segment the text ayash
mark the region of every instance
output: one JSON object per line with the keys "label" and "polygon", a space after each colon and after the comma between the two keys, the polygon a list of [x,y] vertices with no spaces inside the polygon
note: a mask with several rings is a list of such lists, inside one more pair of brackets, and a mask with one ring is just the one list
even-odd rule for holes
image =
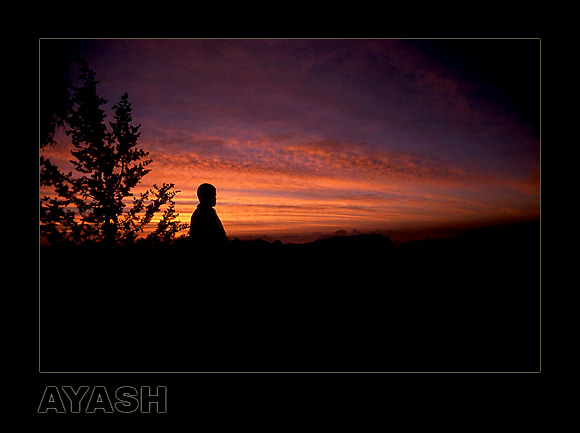
{"label": "text ayash", "polygon": [[76,390],[71,386],[46,386],[38,408],[39,413],[55,412],[60,413],[93,413],[97,412],[106,413],[132,413],[138,411],[142,413],[167,413],[167,387],[163,386],[154,387],[144,386],[137,388],[130,386],[120,386],[110,394],[104,386],[89,386],[79,386]]}

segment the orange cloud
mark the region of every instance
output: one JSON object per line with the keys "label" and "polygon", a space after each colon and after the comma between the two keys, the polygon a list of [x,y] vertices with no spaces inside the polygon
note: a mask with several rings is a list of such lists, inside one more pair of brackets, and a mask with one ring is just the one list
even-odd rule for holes
{"label": "orange cloud", "polygon": [[[265,231],[306,231],[313,227],[375,229],[481,220],[530,218],[539,216],[539,138],[535,129],[520,119],[481,74],[472,75],[463,65],[436,58],[438,43],[390,40],[176,40],[92,41],[86,49],[90,62],[96,69],[104,97],[112,101],[126,90],[132,97],[135,121],[143,124],[139,145],[151,153],[152,171],[136,189],[146,189],[154,183],[171,182],[182,192],[175,197],[182,221],[187,222],[197,203],[196,187],[205,181],[218,187],[218,212],[230,236],[245,232],[260,235]],[[534,57],[512,57],[521,51],[508,49],[498,61],[502,71],[533,66]],[[538,89],[533,74],[527,72],[515,81],[523,95],[532,95]],[[70,158],[59,141],[57,148],[48,150],[66,167]],[[479,52],[486,47],[502,48],[504,41],[462,46]]]}
{"label": "orange cloud", "polygon": [[180,152],[152,152],[154,163],[150,179],[171,179],[182,192],[178,197],[177,209],[186,223],[196,204],[195,190],[200,183],[211,182],[218,188],[218,204],[216,208],[230,236],[252,233],[258,235],[270,232],[298,232],[349,227],[368,230],[411,225],[425,225],[498,218],[521,218],[537,213],[540,199],[534,182],[478,172],[417,154],[400,152],[370,151],[360,144],[347,142],[319,141],[301,143],[269,140],[246,142],[223,140],[214,143],[210,138],[201,141],[198,136],[199,145]]}

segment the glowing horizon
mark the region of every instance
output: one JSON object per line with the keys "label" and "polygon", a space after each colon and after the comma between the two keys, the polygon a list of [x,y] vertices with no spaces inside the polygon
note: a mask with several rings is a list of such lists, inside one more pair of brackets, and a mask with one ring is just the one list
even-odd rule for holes
{"label": "glowing horizon", "polygon": [[[330,41],[88,40],[66,48],[84,56],[100,82],[97,92],[113,105],[126,90],[133,106],[135,123],[142,125],[138,146],[150,152],[152,170],[134,192],[149,188],[154,183],[175,183],[176,209],[182,222],[188,222],[197,204],[196,190],[199,183],[210,182],[217,188],[217,211],[229,237],[290,234],[345,229],[365,231],[518,221],[540,218],[539,136],[532,121],[491,90],[479,75],[475,78],[455,63],[437,62],[427,55],[424,47],[408,41]],[[66,171],[69,138],[59,132],[56,148],[41,151]],[[539,93],[539,84],[532,80],[525,90]]]}

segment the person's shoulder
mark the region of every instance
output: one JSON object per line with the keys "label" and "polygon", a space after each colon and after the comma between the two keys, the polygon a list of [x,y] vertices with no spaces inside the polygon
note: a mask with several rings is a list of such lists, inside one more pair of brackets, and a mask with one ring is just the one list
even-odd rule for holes
{"label": "person's shoulder", "polygon": [[216,215],[215,209],[211,207],[203,206],[198,206],[195,211],[194,214],[195,214],[206,217],[213,215]]}

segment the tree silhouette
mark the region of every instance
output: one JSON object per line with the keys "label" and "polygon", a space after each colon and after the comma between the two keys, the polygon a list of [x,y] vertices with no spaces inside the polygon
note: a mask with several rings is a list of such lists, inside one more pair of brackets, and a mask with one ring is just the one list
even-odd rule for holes
{"label": "tree silhouette", "polygon": [[62,53],[51,45],[43,44],[40,54],[40,61],[41,71],[39,84],[41,95],[39,103],[40,123],[39,121],[40,135],[40,147],[43,148],[49,144],[53,148],[56,144],[54,137],[55,131],[57,127],[64,127],[64,123],[71,109],[71,102],[69,97],[67,80],[64,77],[69,73],[68,62]]}
{"label": "tree silhouette", "polygon": [[[161,187],[155,186],[134,198],[132,190],[151,169],[146,168],[153,160],[146,159],[149,153],[137,147],[140,126],[132,124],[132,110],[127,93],[123,94],[119,103],[113,106],[114,120],[109,122],[110,130],[105,125],[106,112],[100,107],[108,102],[97,95],[95,74],[83,59],[79,58],[82,86],[68,85],[72,91],[71,108],[65,122],[70,128],[66,132],[71,138],[73,149],[70,154],[74,157],[71,161],[78,175],[62,173],[48,158],[40,157],[40,185],[54,188],[57,197],[41,197],[41,234],[47,237],[51,245],[65,242],[80,243],[99,240],[108,245],[133,242],[163,205],[167,205],[155,230],[146,237],[154,241],[171,241],[177,232],[186,229],[188,225],[178,222],[173,199],[177,191],[173,191],[174,183],[164,183]],[[126,204],[123,200],[133,196],[132,208],[125,212]],[[41,148],[45,147],[46,140],[41,140]]]}

